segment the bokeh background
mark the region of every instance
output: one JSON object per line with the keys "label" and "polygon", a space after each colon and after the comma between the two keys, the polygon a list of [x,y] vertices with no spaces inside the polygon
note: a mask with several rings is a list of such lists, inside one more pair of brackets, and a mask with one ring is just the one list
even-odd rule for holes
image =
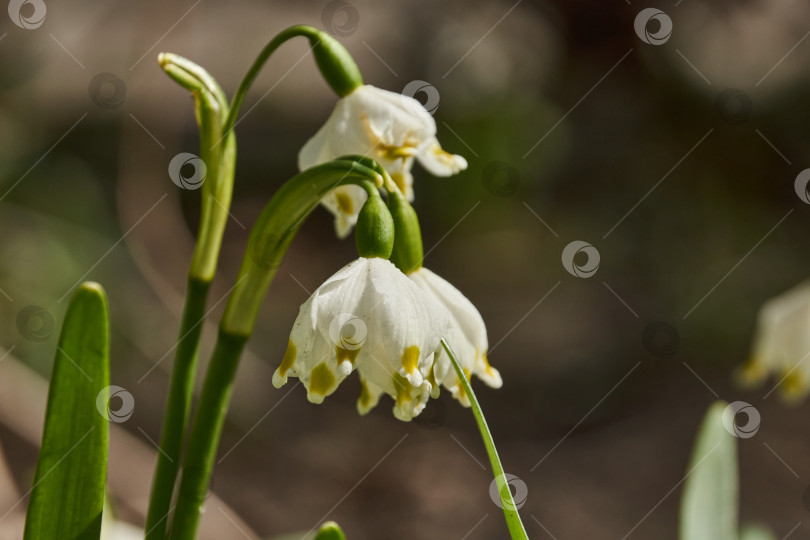
{"label": "bokeh background", "polygon": [[[432,108],[443,147],[467,157],[470,169],[454,178],[438,179],[416,170],[416,207],[421,216],[429,267],[457,285],[480,309],[488,324],[492,361],[506,381],[498,392],[476,385],[507,470],[529,490],[522,511],[531,538],[676,538],[679,497],[695,432],[707,405],[718,398],[750,402],[762,414],[757,435],[740,441],[742,521],[766,523],[780,538],[810,536],[810,407],[785,407],[769,384],[751,391],[734,387],[731,374],[747,359],[758,306],[810,275],[806,246],[810,207],[794,190],[795,177],[810,164],[810,23],[810,6],[800,0],[686,1],[481,1],[145,2],[46,1],[47,14],[39,27],[27,30],[0,16],[0,346],[0,529],[4,538],[17,538],[35,463],[47,385],[66,297],[81,279],[99,280],[109,292],[113,332],[112,383],[130,390],[137,405],[129,421],[113,426],[109,485],[116,516],[142,527],[185,283],[198,218],[199,192],[178,190],[167,174],[168,162],[179,152],[199,152],[191,98],[156,65],[159,51],[175,52],[202,64],[231,95],[256,53],[278,30],[302,22],[328,29],[348,47],[370,84],[398,92],[418,80],[416,97]],[[354,412],[359,383],[349,380],[322,406],[310,405],[302,388],[276,390],[270,384],[299,305],[326,277],[356,256],[352,241],[336,241],[328,212],[319,209],[305,224],[277,276],[241,369],[206,512],[202,538],[262,538],[308,530],[327,518],[340,521],[350,538],[508,538],[501,512],[488,495],[491,477],[472,416],[445,393],[410,425],[393,419],[388,400],[363,419]],[[248,96],[237,131],[239,154],[234,200],[203,341],[203,367],[212,345],[225,294],[233,283],[252,222],[279,184],[296,172],[296,152],[326,118],[337,100],[321,78],[303,40],[287,44],[273,57]],[[599,254],[599,268],[590,278],[573,276],[562,266],[562,250],[575,239],[590,243]],[[634,22],[650,6],[663,12],[637,31]]]}

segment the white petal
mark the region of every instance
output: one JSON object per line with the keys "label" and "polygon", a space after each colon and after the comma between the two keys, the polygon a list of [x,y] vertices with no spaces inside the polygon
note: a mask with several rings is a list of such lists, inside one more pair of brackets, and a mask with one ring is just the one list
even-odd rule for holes
{"label": "white petal", "polygon": [[357,89],[344,99],[348,105],[354,108],[354,112],[364,123],[367,119],[368,123],[365,127],[371,131],[381,144],[392,147],[408,146],[410,142],[415,141],[422,142],[435,136],[436,130],[435,120],[425,109],[420,102],[411,97],[381,89],[369,85],[365,85]]}
{"label": "white petal", "polygon": [[483,354],[488,348],[488,343],[485,322],[476,308],[457,288],[427,268],[423,267],[413,272],[409,276],[421,289],[425,291],[438,301],[449,313],[452,319],[469,342]]}
{"label": "white petal", "polygon": [[335,217],[335,225],[337,236],[342,239],[347,237],[351,232],[357,221],[360,210],[367,200],[367,194],[363,189],[355,185],[347,185],[335,188],[324,197],[321,202]]}
{"label": "white petal", "polygon": [[466,169],[468,165],[466,159],[461,156],[448,153],[443,150],[436,139],[432,138],[424,143],[416,157],[422,166],[429,172],[435,176],[444,177],[456,174]]}
{"label": "white petal", "polygon": [[[491,387],[498,388],[502,386],[502,379],[498,371],[489,364],[486,354],[488,347],[486,327],[482,317],[475,307],[461,292],[448,282],[428,269],[424,267],[412,272],[409,277],[448,311],[451,323],[445,337],[456,355],[462,368],[468,377],[474,374]],[[436,381],[446,387],[464,405],[469,407],[469,401],[446,352],[441,347],[436,353],[434,364],[434,374]]]}
{"label": "white petal", "polygon": [[329,147],[331,126],[328,121],[324,126],[321,127],[315,135],[308,140],[299,152],[298,159],[298,165],[300,172],[312,167],[333,159],[328,157],[332,153]]}
{"label": "white petal", "polygon": [[810,282],[805,282],[764,304],[758,315],[751,360],[742,372],[742,378],[745,383],[757,383],[772,373],[780,382],[782,393],[786,398],[793,400],[805,396],[810,389],[810,362],[806,361],[810,355]]}
{"label": "white petal", "polygon": [[414,200],[413,179],[411,171],[413,161],[412,157],[407,159],[400,159],[390,163],[381,162],[381,164],[388,172],[394,182],[410,203]]}
{"label": "white petal", "polygon": [[358,399],[357,403],[357,407],[359,414],[364,415],[371,411],[378,403],[383,391],[381,388],[372,382],[366,379],[361,374],[360,378],[361,382],[361,394]]}
{"label": "white petal", "polygon": [[[440,339],[449,326],[449,318],[445,310],[426,294],[387,260],[373,258],[370,263],[370,283],[376,294],[368,297],[383,298],[385,302],[375,301],[372,310],[373,327],[369,327],[369,334],[377,334],[385,337],[379,341],[384,344],[388,363],[398,371],[404,367],[408,374],[413,374],[412,383],[419,385],[429,372],[432,354],[439,345]],[[420,376],[413,373],[418,369]]]}

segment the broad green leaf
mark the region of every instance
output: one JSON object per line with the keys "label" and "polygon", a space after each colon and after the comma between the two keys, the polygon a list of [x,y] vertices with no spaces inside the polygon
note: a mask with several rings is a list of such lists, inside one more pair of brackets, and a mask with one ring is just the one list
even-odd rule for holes
{"label": "broad green leaf", "polygon": [[777,540],[777,538],[765,527],[758,525],[746,524],[742,529],[740,535],[740,540]]}
{"label": "broad green leaf", "polygon": [[108,421],[97,406],[97,402],[107,407],[109,386],[109,334],[106,295],[99,284],[83,283],[74,294],[67,309],[58,345],[50,384],[43,436],[26,518],[25,540],[99,540],[105,490],[108,442]]}
{"label": "broad green leaf", "polygon": [[738,540],[738,480],[737,447],[735,437],[725,428],[722,417],[728,403],[717,401],[709,408],[699,429],[688,470],[681,503],[680,516],[680,540]]}

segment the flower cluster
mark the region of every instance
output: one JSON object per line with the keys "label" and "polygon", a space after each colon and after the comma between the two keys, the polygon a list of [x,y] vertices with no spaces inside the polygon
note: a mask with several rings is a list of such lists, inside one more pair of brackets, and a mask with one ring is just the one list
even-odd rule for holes
{"label": "flower cluster", "polygon": [[[438,397],[442,385],[465,406],[471,405],[447,353],[440,344],[443,337],[453,346],[467,379],[473,374],[495,389],[503,384],[499,373],[487,360],[488,341],[484,320],[470,301],[455,287],[420,264],[407,275],[383,257],[360,257],[326,280],[301,307],[289,339],[288,348],[272,380],[276,388],[284,385],[291,376],[300,378],[311,402],[320,403],[353,371],[358,371],[362,390],[356,406],[362,415],[376,406],[383,392],[394,399],[394,416],[408,422],[423,410],[429,397]],[[324,127],[303,147],[298,160],[302,169],[349,154],[371,156],[386,169],[396,187],[409,200],[413,199],[411,168],[415,159],[436,176],[448,176],[467,168],[465,158],[443,151],[436,139],[436,123],[420,103],[411,98],[365,85],[360,86],[341,99]],[[344,236],[354,227],[368,196],[363,189],[349,184],[332,190],[321,203],[336,215],[337,235]]]}

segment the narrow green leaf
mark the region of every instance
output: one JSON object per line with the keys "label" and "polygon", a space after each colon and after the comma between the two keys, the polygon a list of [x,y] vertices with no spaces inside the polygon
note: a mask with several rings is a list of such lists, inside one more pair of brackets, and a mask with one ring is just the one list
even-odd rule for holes
{"label": "narrow green leaf", "polygon": [[742,527],[740,535],[740,540],[777,540],[775,536],[766,528],[759,525],[747,524]]}
{"label": "narrow green leaf", "polygon": [[29,503],[24,536],[25,540],[99,540],[105,490],[108,442],[108,421],[97,407],[97,402],[106,407],[109,397],[109,334],[106,295],[99,284],[83,283],[74,294],[66,313],[58,345],[50,384],[42,443]]}
{"label": "narrow green leaf", "polygon": [[347,540],[343,532],[337,523],[333,521],[330,521],[323,524],[316,535],[315,540]]}
{"label": "narrow green leaf", "polygon": [[680,540],[738,540],[738,479],[737,446],[735,438],[725,427],[723,421],[723,414],[728,404],[719,400],[709,408],[699,429],[689,466],[681,503],[680,522]]}

